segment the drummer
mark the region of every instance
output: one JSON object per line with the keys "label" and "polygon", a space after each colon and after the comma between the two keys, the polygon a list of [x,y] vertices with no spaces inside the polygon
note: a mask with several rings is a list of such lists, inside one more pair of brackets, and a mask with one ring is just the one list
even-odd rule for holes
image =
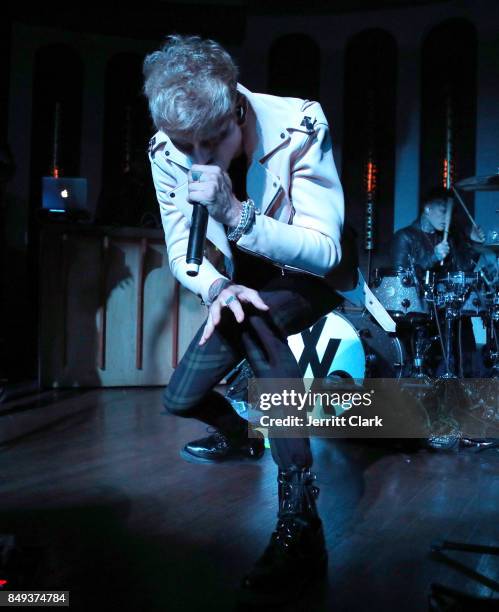
{"label": "drummer", "polygon": [[455,222],[446,241],[444,236],[447,208],[453,200],[451,192],[442,187],[435,187],[423,198],[421,214],[411,225],[399,230],[395,233],[392,245],[392,260],[394,269],[408,269],[415,268],[420,272],[428,270],[438,271],[443,273],[449,271],[474,271],[485,247],[480,246],[485,242],[484,232],[478,226],[472,226],[471,231]]}
{"label": "drummer", "polygon": [[[464,223],[454,221],[446,240],[444,232],[446,225],[448,207],[452,204],[452,193],[441,187],[432,189],[424,198],[420,215],[412,224],[396,232],[392,244],[392,262],[395,269],[413,269],[418,275],[427,270],[443,274],[454,271],[474,272],[480,269],[490,278],[497,275],[495,257],[488,258],[487,249],[483,245],[485,238],[484,232],[477,225],[472,225],[471,231]],[[471,321],[467,319],[461,322],[462,344],[464,363],[463,371],[465,376],[484,375],[484,368],[481,357],[473,366],[473,354],[477,354]],[[456,363],[456,355],[451,355],[450,359]],[[442,370],[442,362],[436,371]],[[457,353],[457,345],[454,352]]]}

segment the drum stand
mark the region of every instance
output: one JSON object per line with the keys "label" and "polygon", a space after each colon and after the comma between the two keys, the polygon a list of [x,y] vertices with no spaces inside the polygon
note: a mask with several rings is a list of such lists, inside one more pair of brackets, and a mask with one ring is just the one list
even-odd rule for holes
{"label": "drum stand", "polygon": [[494,307],[489,314],[487,324],[487,345],[489,348],[489,352],[488,356],[492,364],[492,368],[490,377],[495,379],[499,378],[499,349],[498,334],[496,325],[499,321],[499,310]]}
{"label": "drum stand", "polygon": [[[499,547],[447,541],[438,541],[431,544],[431,554],[433,559],[451,568],[493,591],[499,594],[499,583],[458,560],[447,555],[445,551],[456,551],[487,555],[499,555]],[[473,596],[466,592],[450,588],[438,583],[432,583],[429,601],[429,611],[434,612],[442,612],[450,610],[473,610],[477,612],[492,612],[498,609],[499,598],[480,596]]]}
{"label": "drum stand", "polygon": [[[446,278],[437,281],[436,290],[432,298],[435,318],[441,343],[442,353],[445,365],[445,369],[444,373],[437,377],[440,379],[454,379],[463,377],[462,366],[461,339],[461,319],[465,302],[472,286],[470,279],[461,272],[448,273]],[[456,319],[459,323],[459,369],[456,373],[456,361],[453,349],[455,337],[453,324]],[[445,321],[446,331],[445,340],[443,337],[437,310],[437,303],[440,308],[445,308]]]}
{"label": "drum stand", "polygon": [[[423,300],[431,307],[433,307],[433,315],[437,328],[438,333],[437,337],[440,341],[442,356],[444,360],[445,368],[444,373],[438,376],[437,379],[452,379],[457,378],[456,374],[451,368],[451,359],[453,343],[453,322],[459,315],[459,310],[456,306],[456,296],[448,291],[443,295],[443,299],[437,299],[435,288],[435,279],[431,276],[429,271],[427,271],[423,287]],[[442,331],[438,308],[442,308],[445,305],[445,314],[446,334],[445,339]],[[418,349],[417,339],[416,338],[415,347],[414,367],[417,374],[418,371],[420,355]]]}
{"label": "drum stand", "polygon": [[425,359],[428,351],[436,337],[426,337],[424,324],[416,324],[414,329],[413,352],[413,359],[412,366],[409,372],[408,377],[413,379],[417,379],[422,383],[429,386],[433,384],[425,365]]}
{"label": "drum stand", "polygon": [[452,302],[445,305],[445,322],[446,328],[445,345],[441,329],[440,320],[435,306],[435,319],[441,344],[443,358],[444,358],[445,369],[444,373],[437,377],[440,379],[454,379],[458,378],[454,370],[453,360],[451,369],[451,361],[454,336],[453,323],[459,316],[459,312],[456,308],[455,304]]}

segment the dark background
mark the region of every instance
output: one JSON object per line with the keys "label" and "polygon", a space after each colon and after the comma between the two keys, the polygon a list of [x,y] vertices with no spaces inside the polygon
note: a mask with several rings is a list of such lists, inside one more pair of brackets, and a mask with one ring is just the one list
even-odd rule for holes
{"label": "dark background", "polygon": [[[197,2],[143,2],[132,7],[123,4],[93,9],[82,3],[28,9],[12,5],[0,27],[0,143],[2,147],[2,203],[0,211],[2,312],[0,377],[11,382],[37,378],[38,295],[44,272],[38,269],[40,177],[51,172],[55,102],[61,104],[60,167],[63,175],[88,177],[90,214],[94,223],[140,226],[145,212],[157,213],[145,151],[153,132],[142,93],[141,61],[146,53],[158,47],[165,33],[194,33],[214,38],[229,48],[241,67],[241,81],[252,90],[320,100],[330,120],[336,160],[345,192],[347,217],[358,232],[361,247],[364,239],[365,163],[373,155],[379,172],[376,196],[373,266],[389,265],[389,244],[393,231],[415,218],[420,194],[441,181],[444,151],[446,99],[451,98],[454,118],[455,178],[492,173],[499,163],[497,152],[499,95],[497,81],[499,58],[494,2],[326,1],[293,2],[213,1]],[[477,200],[478,221],[492,229],[496,221],[489,204],[490,195]],[[361,266],[366,267],[366,252],[361,249]],[[473,210],[476,198],[467,196],[468,203]]]}

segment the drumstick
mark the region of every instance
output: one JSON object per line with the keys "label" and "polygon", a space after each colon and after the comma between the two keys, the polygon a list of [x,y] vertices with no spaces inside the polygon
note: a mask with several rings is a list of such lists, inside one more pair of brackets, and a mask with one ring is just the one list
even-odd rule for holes
{"label": "drumstick", "polygon": [[452,189],[458,201],[461,205],[472,224],[478,230],[478,226],[467,208],[463,200],[458,192],[453,185]]}
{"label": "drumstick", "polygon": [[448,238],[449,231],[452,215],[453,205],[453,201],[449,198],[447,205],[446,212],[445,225],[444,236],[443,240],[447,242]]}
{"label": "drumstick", "polygon": [[[453,204],[453,200],[449,198],[447,202],[446,214],[445,223],[445,227],[443,241],[446,242],[448,241],[448,237],[451,220],[452,216]],[[445,265],[444,264],[444,259],[442,259],[440,263],[441,266]]]}

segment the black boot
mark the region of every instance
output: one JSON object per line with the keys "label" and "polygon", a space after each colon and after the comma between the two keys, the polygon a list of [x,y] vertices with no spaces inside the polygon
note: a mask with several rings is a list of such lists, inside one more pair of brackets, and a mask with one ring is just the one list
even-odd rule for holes
{"label": "black boot", "polygon": [[240,432],[236,434],[226,434],[216,429],[213,434],[207,437],[189,442],[180,452],[181,456],[186,460],[193,463],[217,463],[234,460],[258,460],[263,456],[265,449],[263,436],[259,431],[253,430],[252,435],[258,436],[249,438],[247,428],[244,432]]}
{"label": "black boot", "polygon": [[313,484],[315,477],[308,469],[292,468],[284,471],[280,469],[278,474],[279,508],[277,526],[265,551],[252,570],[244,579],[239,594],[241,603],[254,604],[282,604],[295,599],[300,596],[311,583],[325,576],[327,569],[327,555],[321,521],[317,511],[315,501],[320,490]]}

